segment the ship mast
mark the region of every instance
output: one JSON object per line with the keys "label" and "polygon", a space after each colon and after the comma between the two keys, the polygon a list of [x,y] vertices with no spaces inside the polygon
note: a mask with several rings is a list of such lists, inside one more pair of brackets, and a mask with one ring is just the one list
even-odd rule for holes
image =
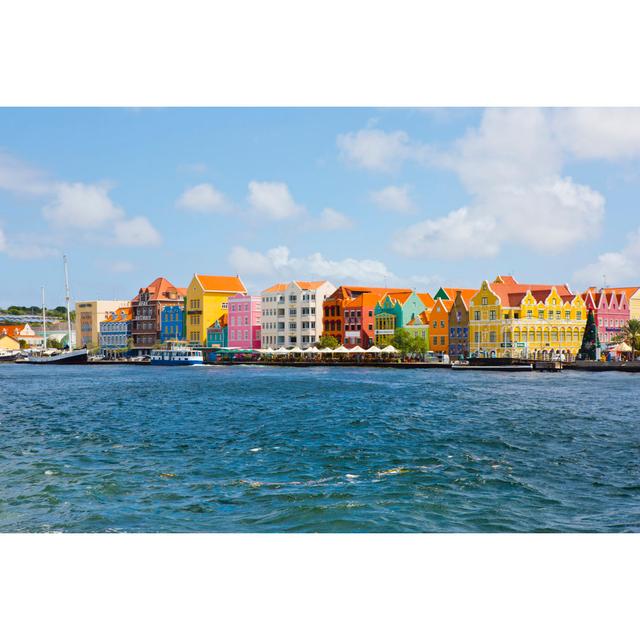
{"label": "ship mast", "polygon": [[73,348],[72,341],[70,313],[70,296],[68,278],[67,256],[63,255],[64,272],[65,280],[65,296],[67,316],[68,336],[68,348],[70,352]]}
{"label": "ship mast", "polygon": [[42,314],[43,330],[44,350],[48,349],[47,348],[47,339],[46,322],[45,299],[45,290],[44,286],[41,287],[42,301]]}

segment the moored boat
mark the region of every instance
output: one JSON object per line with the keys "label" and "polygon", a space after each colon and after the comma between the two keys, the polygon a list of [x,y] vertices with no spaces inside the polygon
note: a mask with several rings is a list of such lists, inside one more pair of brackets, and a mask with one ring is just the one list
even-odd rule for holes
{"label": "moored boat", "polygon": [[460,363],[453,363],[451,367],[452,370],[465,371],[471,370],[476,371],[506,371],[508,372],[533,371],[533,364],[501,365],[472,365]]}
{"label": "moored boat", "polygon": [[69,364],[86,364],[88,361],[88,349],[76,349],[74,350],[64,351],[50,355],[41,355],[39,356],[31,355],[21,359],[16,360],[15,362],[20,364],[54,364],[58,365]]}
{"label": "moored boat", "polygon": [[167,348],[152,350],[150,358],[150,363],[154,365],[177,366],[201,365],[204,363],[203,354],[201,350],[179,345],[171,344]]}

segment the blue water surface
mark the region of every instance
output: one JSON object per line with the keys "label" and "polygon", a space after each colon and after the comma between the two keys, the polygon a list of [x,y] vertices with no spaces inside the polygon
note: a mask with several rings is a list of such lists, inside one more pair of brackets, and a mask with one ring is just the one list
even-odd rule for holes
{"label": "blue water surface", "polygon": [[279,368],[254,366],[170,368],[135,366],[43,366],[0,364],[0,532],[607,532],[640,531],[640,374],[623,373],[495,373],[355,368]]}

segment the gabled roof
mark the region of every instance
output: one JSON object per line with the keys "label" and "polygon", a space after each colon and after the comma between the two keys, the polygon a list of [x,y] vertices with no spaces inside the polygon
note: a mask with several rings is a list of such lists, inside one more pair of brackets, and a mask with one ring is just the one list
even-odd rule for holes
{"label": "gabled roof", "polygon": [[139,294],[134,298],[134,302],[139,300],[140,293],[148,293],[150,301],[159,301],[176,300],[184,297],[186,293],[186,289],[176,287],[164,277],[158,277],[146,287],[141,288]]}
{"label": "gabled roof", "polygon": [[237,276],[223,276],[199,274],[195,274],[195,277],[198,281],[205,292],[239,293],[240,292],[245,293],[246,289],[240,278]]}
{"label": "gabled roof", "polygon": [[431,313],[442,310],[449,312],[453,306],[454,302],[453,300],[445,300],[440,298],[436,301]]}
{"label": "gabled roof", "polygon": [[451,300],[455,300],[456,295],[459,290],[463,298],[468,304],[468,301],[477,293],[477,289],[454,287],[440,287],[446,293],[447,297]]}
{"label": "gabled roof", "polygon": [[227,325],[227,321],[228,317],[226,313],[225,313],[212,323],[207,329],[207,330],[212,329],[222,329],[226,327]]}
{"label": "gabled roof", "polygon": [[0,335],[7,335],[11,337],[19,336],[24,329],[26,325],[0,325]]}
{"label": "gabled roof", "polygon": [[632,296],[640,291],[640,287],[618,287],[614,288],[606,288],[605,291],[610,291],[618,293],[622,292],[626,293],[625,294],[628,301]]}
{"label": "gabled roof", "polygon": [[433,296],[427,292],[415,292],[418,297],[427,308],[432,308],[435,303]]}

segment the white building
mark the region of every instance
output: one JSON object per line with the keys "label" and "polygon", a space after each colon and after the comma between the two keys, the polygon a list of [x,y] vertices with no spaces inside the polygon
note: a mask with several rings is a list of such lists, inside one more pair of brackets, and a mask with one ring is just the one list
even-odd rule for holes
{"label": "white building", "polygon": [[302,348],[308,347],[319,340],[322,333],[323,301],[335,291],[335,286],[325,280],[323,281],[293,281],[289,283],[278,283],[262,292],[261,341],[262,348],[273,348],[298,346]]}

